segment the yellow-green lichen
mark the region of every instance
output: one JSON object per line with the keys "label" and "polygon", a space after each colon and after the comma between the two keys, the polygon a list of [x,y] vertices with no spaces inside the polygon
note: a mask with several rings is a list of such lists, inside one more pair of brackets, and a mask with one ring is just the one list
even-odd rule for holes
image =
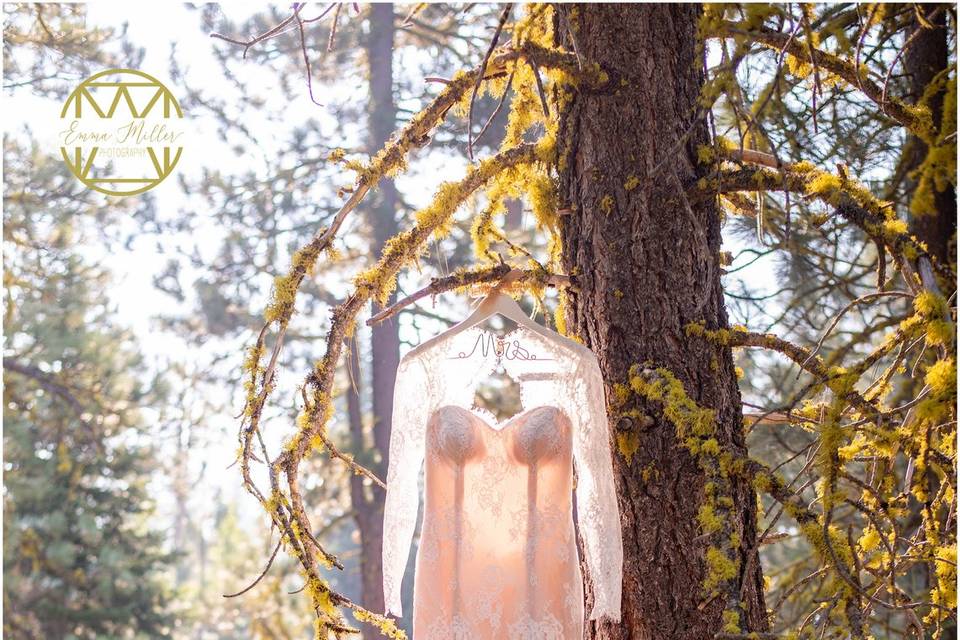
{"label": "yellow-green lichen", "polygon": [[382,635],[393,640],[406,640],[407,636],[405,632],[397,627],[393,621],[383,616],[368,611],[364,609],[354,609],[353,614],[354,618],[361,622],[370,624],[378,629]]}
{"label": "yellow-green lichen", "polygon": [[739,567],[739,561],[735,559],[731,559],[724,551],[714,546],[709,546],[706,552],[706,562],[707,570],[703,585],[705,592],[710,593],[720,585],[737,577]]}
{"label": "yellow-green lichen", "polygon": [[712,503],[706,502],[699,507],[698,514],[698,521],[704,534],[710,534],[720,530],[723,524],[723,520],[716,514]]}
{"label": "yellow-green lichen", "polygon": [[612,212],[614,204],[614,197],[608,194],[603,197],[600,202],[600,208],[603,213],[608,215]]}
{"label": "yellow-green lichen", "polygon": [[638,434],[633,431],[621,431],[616,434],[616,439],[618,450],[630,464],[635,454],[639,450],[640,442]]}
{"label": "yellow-green lichen", "polygon": [[740,622],[740,613],[734,610],[724,610],[722,616],[723,631],[728,634],[737,634],[741,633]]}

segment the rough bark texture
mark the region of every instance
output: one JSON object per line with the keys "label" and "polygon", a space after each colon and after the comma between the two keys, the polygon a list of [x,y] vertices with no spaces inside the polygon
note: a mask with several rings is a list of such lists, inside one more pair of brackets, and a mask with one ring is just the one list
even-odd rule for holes
{"label": "rough bark texture", "polygon": [[[580,292],[570,296],[566,325],[598,355],[610,400],[613,383],[627,383],[629,366],[647,361],[671,370],[697,404],[717,411],[716,436],[721,445],[745,452],[740,395],[730,350],[686,335],[684,325],[703,320],[708,328],[727,327],[718,259],[721,232],[715,203],[690,205],[682,190],[698,178],[696,147],[709,141],[706,119],[695,109],[703,75],[695,46],[699,4],[595,4],[559,6],[572,24],[580,56],[610,71],[618,91],[598,93],[578,91],[562,113],[558,138],[561,208],[570,208],[561,225],[564,267],[578,278]],[[705,576],[704,553],[710,541],[699,529],[697,518],[705,477],[695,458],[678,443],[673,425],[664,418],[661,407],[632,398],[631,405],[654,417],[654,425],[640,431],[640,449],[629,460],[612,445],[624,538],[623,612],[621,625],[591,623],[589,637],[646,640],[706,640],[721,630],[725,598],[706,599],[701,586]],[[741,536],[740,573],[730,588],[734,601],[742,592],[740,628],[744,631],[767,629],[759,563],[746,561],[756,542],[756,497],[749,484],[737,480],[731,489],[735,513],[725,525]],[[558,22],[561,44],[573,49],[562,20]],[[592,586],[586,578],[588,609],[592,601]],[[611,414],[613,429],[624,426]]]}
{"label": "rough bark texture", "polygon": [[[394,21],[393,4],[371,4],[370,27],[366,46],[369,68],[369,149],[372,155],[383,147],[396,127],[396,107],[393,100],[393,69]],[[371,338],[371,393],[373,445],[380,454],[380,460],[361,460],[363,464],[385,479],[388,461],[393,394],[400,344],[396,320],[389,320],[373,326]],[[384,611],[381,558],[383,506],[385,495],[382,491],[371,492],[365,489],[361,478],[355,477],[351,484],[351,497],[361,541],[362,603],[370,611]],[[393,179],[384,178],[368,201],[367,216],[373,237],[372,255],[380,255],[386,241],[398,232],[396,213],[398,195]],[[362,431],[354,434],[355,452],[367,450]],[[371,626],[365,624],[363,638],[382,638],[381,634]],[[388,307],[396,301],[395,292],[387,302]],[[373,314],[379,310],[374,302]]]}
{"label": "rough bark texture", "polygon": [[[939,14],[931,16],[930,21],[936,28],[923,28],[914,16],[912,28],[919,30],[918,36],[904,54],[903,62],[910,84],[912,101],[917,102],[922,98],[927,87],[935,77],[947,68],[948,52],[946,16],[949,11],[946,7]],[[935,194],[936,215],[911,216],[910,224],[912,232],[929,247],[931,253],[946,266],[956,261],[950,256],[956,252],[956,244],[950,240],[956,232],[957,216],[956,192],[952,187]],[[904,160],[907,172],[913,170],[923,162],[928,150],[927,145],[917,137],[909,136],[904,148]],[[944,86],[930,97],[928,104],[935,124],[939,125],[941,121],[945,91]],[[926,5],[924,13],[932,14],[937,5]],[[915,181],[908,180],[908,193],[912,193],[915,188]]]}

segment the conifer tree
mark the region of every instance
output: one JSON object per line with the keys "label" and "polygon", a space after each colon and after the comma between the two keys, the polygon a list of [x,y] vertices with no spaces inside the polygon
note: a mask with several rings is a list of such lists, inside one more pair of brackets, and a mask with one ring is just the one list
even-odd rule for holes
{"label": "conifer tree", "polygon": [[147,487],[157,467],[150,420],[143,408],[163,402],[163,381],[141,378],[144,363],[129,332],[116,324],[107,294],[111,281],[110,273],[84,256],[83,244],[89,239],[92,208],[83,189],[61,161],[7,139],[4,150],[6,179],[31,184],[31,191],[5,193],[4,247],[5,331],[4,365],[4,637],[28,639],[128,637],[141,638],[171,637],[173,617],[169,604],[172,593],[165,576],[174,558],[163,550],[163,534],[156,528],[155,507]]}

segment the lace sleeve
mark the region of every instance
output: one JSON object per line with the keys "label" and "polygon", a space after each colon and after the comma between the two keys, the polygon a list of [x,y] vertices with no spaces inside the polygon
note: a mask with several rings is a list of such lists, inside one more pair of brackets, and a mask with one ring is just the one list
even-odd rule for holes
{"label": "lace sleeve", "polygon": [[402,615],[401,585],[417,520],[419,501],[418,481],[424,456],[425,424],[428,417],[430,392],[425,369],[421,360],[403,357],[398,366],[395,385],[384,512],[382,553],[383,589],[386,613],[392,613],[398,617]]}
{"label": "lace sleeve", "polygon": [[573,385],[574,415],[581,416],[574,441],[574,456],[578,473],[576,492],[578,523],[584,544],[586,559],[594,587],[595,601],[589,619],[594,621],[604,615],[613,621],[620,621],[623,553],[620,521],[611,458],[611,447],[602,376],[596,356],[591,355],[579,363]]}

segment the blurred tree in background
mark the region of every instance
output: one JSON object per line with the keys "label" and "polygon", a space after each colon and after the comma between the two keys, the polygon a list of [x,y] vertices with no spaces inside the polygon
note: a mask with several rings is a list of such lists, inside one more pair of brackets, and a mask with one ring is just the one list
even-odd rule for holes
{"label": "blurred tree in background", "polygon": [[[8,140],[3,148],[6,179],[29,190],[5,190],[4,251],[5,326],[4,371],[4,636],[14,638],[171,637],[174,619],[168,608],[172,593],[163,573],[175,560],[163,547],[163,534],[155,524],[155,508],[146,488],[158,467],[153,433],[144,410],[166,402],[166,389],[160,379],[141,380],[143,364],[131,335],[115,325],[105,292],[110,286],[110,275],[83,256],[83,246],[90,238],[86,228],[97,210],[88,203],[62,161]],[[123,214],[115,206],[110,215]]]}
{"label": "blurred tree in background", "polygon": [[[216,39],[214,52],[237,93],[224,96],[181,80],[189,89],[183,106],[194,113],[207,112],[216,121],[222,141],[253,160],[242,174],[216,169],[184,187],[214,213],[225,236],[216,258],[203,265],[203,275],[193,283],[201,308],[170,321],[170,326],[200,340],[212,335],[246,337],[258,329],[259,311],[275,277],[283,271],[297,247],[331,222],[343,183],[343,162],[375,153],[395,130],[398,116],[407,117],[423,105],[423,75],[451,72],[483,45],[482,30],[470,26],[496,13],[489,7],[436,4],[412,16],[401,7],[383,4],[362,7],[360,15],[350,5],[304,7],[303,19],[327,18],[310,23],[309,36],[302,43],[294,30],[263,41],[240,57],[236,46]],[[399,324],[391,321],[357,334],[351,345],[350,372],[343,371],[344,386],[337,390],[338,404],[346,418],[344,428],[330,434],[340,449],[384,476],[395,371],[401,348]],[[328,328],[325,311],[341,301],[334,285],[363,267],[399,229],[399,223],[415,206],[406,200],[404,187],[386,179],[375,196],[362,206],[363,218],[336,247],[337,259],[323,265],[303,288],[303,318],[287,331],[283,367],[301,367],[320,356],[320,339]],[[349,581],[341,583],[345,591],[374,609],[383,609],[380,559],[383,494],[362,476],[353,475],[347,486],[349,501],[323,513],[332,518],[348,514],[359,537],[359,590]],[[234,24],[210,5],[199,16],[206,30],[224,34],[265,32],[285,18],[279,9],[256,14],[243,24]],[[425,264],[446,273],[470,261],[470,227],[464,226],[425,260]],[[462,117],[437,134],[436,156],[458,155],[464,135]],[[254,108],[269,125],[274,146],[268,146],[235,111],[246,105]],[[502,136],[503,116],[477,149],[489,150]],[[242,82],[238,79],[253,68],[265,74],[265,83]],[[433,321],[439,317],[410,307],[405,313],[416,327],[422,315]],[[290,118],[290,104],[314,106],[303,118]],[[193,251],[170,260],[170,274],[178,273]],[[484,115],[493,113],[494,101],[487,98],[477,110]],[[232,370],[224,383],[236,384],[240,372]],[[304,54],[310,61],[310,82],[305,81]],[[327,474],[332,467],[317,464],[316,473]],[[273,409],[293,417],[289,405]],[[380,636],[368,626],[367,637]],[[336,94],[322,89],[336,84]],[[175,77],[180,65],[172,59]],[[279,90],[283,100],[270,99]]]}
{"label": "blurred tree in background", "polygon": [[[328,426],[337,424],[334,400],[341,358],[368,303],[387,304],[405,267],[418,267],[432,242],[458,229],[457,213],[480,193],[485,205],[471,216],[476,263],[423,289],[432,294],[502,277],[496,249],[528,267],[526,291],[541,300],[550,277],[578,285],[561,293],[556,325],[597,350],[606,374],[609,406],[618,423],[616,466],[636,548],[631,550],[625,626],[592,629],[591,638],[711,633],[734,639],[758,633],[851,637],[950,634],[955,624],[956,484],[955,235],[956,133],[955,12],[949,5],[712,5],[701,11],[532,6],[514,20],[505,4],[481,65],[463,68],[370,159],[346,164],[357,176],[333,219],[293,254],[287,274],[277,277],[261,331],[245,362],[248,396],[242,425],[245,484],[290,541],[318,615],[317,638],[343,628],[337,605],[399,637],[391,622],[333,589],[322,570],[335,561],[329,546],[300,532],[313,528],[297,485],[302,465],[324,451],[374,480],[375,470],[358,469],[330,444]],[[281,452],[271,458],[269,485],[253,484],[253,447],[274,382],[285,333],[298,314],[298,291],[337,256],[328,255],[341,227],[385,178],[398,179],[449,114],[471,113],[476,92],[510,96],[507,130],[497,153],[469,166],[460,181],[439,183],[435,196],[384,247],[377,264],[353,277],[354,288],[332,312],[326,351],[304,377],[303,408]],[[527,252],[497,227],[508,197],[523,197],[549,250]],[[740,420],[739,392],[718,392],[714,378],[735,383],[729,353],[743,352],[747,421]],[[287,27],[305,36],[307,26],[296,7],[259,37],[232,41],[245,52]],[[712,292],[722,263],[734,314],[750,326],[730,328]],[[757,590],[759,566],[782,558],[788,556],[789,570],[776,569],[767,584],[775,603],[769,615]],[[699,494],[695,503],[674,500],[664,520],[658,499],[679,483]],[[669,567],[658,567],[659,548],[646,531],[655,521],[670,543]],[[743,251],[721,254],[712,210]],[[687,275],[706,272],[706,293],[673,274],[673,267]],[[755,532],[752,491],[762,494],[766,514]],[[685,250],[659,267],[656,259],[673,240]],[[628,249],[611,243],[617,229],[630,230]],[[673,429],[680,438],[676,459],[665,451]],[[705,79],[686,70],[703,55]],[[671,25],[668,39],[653,24]],[[637,304],[637,319],[621,305]]]}
{"label": "blurred tree in background", "polygon": [[[116,324],[108,295],[112,276],[85,252],[91,244],[120,241],[116,221],[132,212],[128,205],[107,206],[105,199],[86,190],[69,173],[60,159],[34,145],[27,131],[17,136],[7,131],[4,140],[4,377],[4,637],[18,638],[172,637],[175,618],[169,606],[173,595],[164,573],[176,559],[165,548],[148,487],[159,467],[147,411],[167,401],[166,387],[159,377],[141,375],[144,365],[133,336]],[[5,89],[27,87],[36,94],[62,97],[65,87],[105,64],[137,66],[141,52],[123,45],[115,55],[101,51],[100,45],[123,37],[112,29],[87,29],[81,6],[4,6]],[[70,34],[58,39],[53,32]]]}

